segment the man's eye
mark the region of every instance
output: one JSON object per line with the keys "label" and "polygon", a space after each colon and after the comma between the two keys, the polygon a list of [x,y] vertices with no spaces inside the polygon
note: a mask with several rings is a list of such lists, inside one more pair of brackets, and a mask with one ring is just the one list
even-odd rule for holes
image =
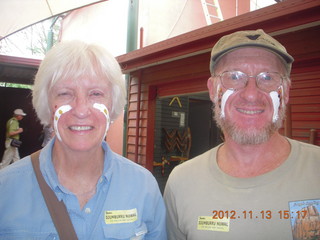
{"label": "man's eye", "polygon": [[239,80],[241,77],[242,76],[237,73],[231,73],[229,77],[230,77],[231,80]]}
{"label": "man's eye", "polygon": [[233,74],[230,76],[232,80],[236,80],[239,79],[238,75],[234,74]]}
{"label": "man's eye", "polygon": [[269,80],[267,81],[272,80],[272,77],[268,74],[263,74],[260,76],[262,79],[263,80]]}

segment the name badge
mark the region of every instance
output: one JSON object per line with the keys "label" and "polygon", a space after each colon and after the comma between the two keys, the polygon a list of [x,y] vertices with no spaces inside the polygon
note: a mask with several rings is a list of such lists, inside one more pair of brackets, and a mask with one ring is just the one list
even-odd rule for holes
{"label": "name badge", "polygon": [[126,223],[135,222],[137,219],[137,209],[135,208],[136,209],[124,210],[117,210],[105,211],[105,223],[108,224],[113,224]]}
{"label": "name badge", "polygon": [[228,218],[217,219],[213,219],[212,216],[199,216],[198,219],[197,229],[199,230],[214,231],[229,232],[229,223],[230,223]]}

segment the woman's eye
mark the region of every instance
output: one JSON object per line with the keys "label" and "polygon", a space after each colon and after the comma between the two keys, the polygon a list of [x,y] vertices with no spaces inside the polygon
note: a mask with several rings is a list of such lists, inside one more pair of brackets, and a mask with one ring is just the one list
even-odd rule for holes
{"label": "woman's eye", "polygon": [[90,95],[96,97],[103,96],[103,93],[98,91],[94,91],[90,93]]}
{"label": "woman's eye", "polygon": [[63,97],[63,98],[72,96],[71,92],[66,91],[64,92],[58,92],[57,95],[59,97]]}

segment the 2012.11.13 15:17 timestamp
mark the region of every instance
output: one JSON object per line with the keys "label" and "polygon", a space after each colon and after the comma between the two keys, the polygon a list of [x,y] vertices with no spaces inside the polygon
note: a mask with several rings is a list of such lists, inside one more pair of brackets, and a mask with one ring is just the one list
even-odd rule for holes
{"label": "2012.11.13 15:17 timestamp", "polygon": [[266,220],[275,218],[275,217],[279,219],[288,219],[293,218],[294,214],[298,219],[303,219],[307,216],[307,211],[301,211],[291,212],[291,215],[289,210],[281,210],[273,212],[274,211],[268,210],[263,210],[255,212],[251,210],[245,210],[241,212],[238,213],[237,211],[233,210],[225,210],[227,211],[219,210],[215,210],[211,212],[213,213],[212,219],[221,219],[225,218],[234,219],[266,219]]}

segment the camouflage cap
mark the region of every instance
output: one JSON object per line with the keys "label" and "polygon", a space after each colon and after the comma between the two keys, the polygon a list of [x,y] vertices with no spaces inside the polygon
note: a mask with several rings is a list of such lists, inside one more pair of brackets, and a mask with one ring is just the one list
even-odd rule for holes
{"label": "camouflage cap", "polygon": [[210,68],[210,72],[213,73],[214,67],[221,57],[225,54],[236,49],[247,47],[259,47],[264,48],[275,53],[282,58],[288,72],[290,73],[293,61],[294,61],[293,57],[287,53],[286,48],[275,39],[269,35],[265,33],[262,29],[257,29],[259,30],[240,31],[224,36],[216,43],[212,49],[211,53]]}

